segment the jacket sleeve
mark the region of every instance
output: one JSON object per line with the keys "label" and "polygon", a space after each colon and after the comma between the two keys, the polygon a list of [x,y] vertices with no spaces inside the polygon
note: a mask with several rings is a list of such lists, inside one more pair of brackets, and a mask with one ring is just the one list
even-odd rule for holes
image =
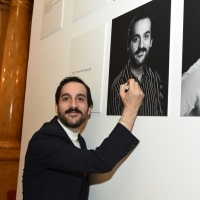
{"label": "jacket sleeve", "polygon": [[[108,172],[128,153],[139,143],[138,139],[122,125],[118,123],[111,133],[101,144],[101,145],[94,150],[80,149],[71,144],[68,143],[62,138],[54,136],[57,134],[46,134],[46,129],[41,130],[35,134],[29,143],[26,158],[26,162],[32,163],[37,166],[49,169],[63,172],[78,173],[103,173]],[[57,131],[52,129],[51,128],[50,132]]]}

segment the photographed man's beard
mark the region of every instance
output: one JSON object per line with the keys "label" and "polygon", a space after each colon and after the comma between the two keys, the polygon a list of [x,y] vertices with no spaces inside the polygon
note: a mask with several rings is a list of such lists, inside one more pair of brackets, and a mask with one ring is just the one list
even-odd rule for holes
{"label": "photographed man's beard", "polygon": [[[64,125],[67,127],[72,128],[76,128],[80,127],[82,123],[86,120],[87,116],[87,113],[83,114],[81,111],[76,108],[71,108],[67,110],[66,109],[65,113],[61,113],[58,108],[58,117],[59,119],[62,123]],[[73,111],[75,111],[81,114],[81,118],[78,120],[74,122],[72,122],[68,119],[66,118],[65,114],[72,112]]]}
{"label": "photographed man's beard", "polygon": [[[134,65],[136,68],[141,66],[144,65],[147,59],[149,51],[147,51],[147,50],[144,46],[143,48],[139,48],[135,53],[134,57],[132,57],[132,61],[134,64]],[[137,57],[138,54],[141,53],[141,52],[145,54],[143,59],[141,61],[140,58]]]}

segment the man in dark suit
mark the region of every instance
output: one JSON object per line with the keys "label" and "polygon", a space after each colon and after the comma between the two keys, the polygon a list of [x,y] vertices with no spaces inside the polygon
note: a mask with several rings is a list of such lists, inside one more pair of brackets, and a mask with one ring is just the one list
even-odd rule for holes
{"label": "man in dark suit", "polygon": [[137,114],[139,108],[142,102],[144,95],[137,82],[132,79],[120,87],[120,93],[124,106],[124,111],[119,121],[109,136],[103,141],[101,145],[94,150],[87,150],[85,142],[79,132],[81,124],[86,120],[87,116],[91,114],[93,104],[89,87],[83,81],[77,77],[68,77],[63,79],[58,87],[55,95],[57,116],[53,118],[50,122],[45,123],[33,136],[30,140],[26,154],[23,178],[23,200],[87,200],[89,189],[89,173],[105,173],[111,171],[118,162],[139,143],[138,139],[132,135],[131,131],[133,127]]}

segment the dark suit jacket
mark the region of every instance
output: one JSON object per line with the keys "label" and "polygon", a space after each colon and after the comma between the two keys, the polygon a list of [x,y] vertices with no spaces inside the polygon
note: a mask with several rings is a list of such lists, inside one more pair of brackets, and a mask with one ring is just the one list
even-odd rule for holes
{"label": "dark suit jacket", "polygon": [[57,121],[57,117],[54,117],[50,122],[46,123],[34,134],[29,143],[25,159],[25,164],[23,178],[23,199],[26,200],[88,200],[89,184],[89,178],[87,174],[94,173],[103,173],[111,171],[116,164],[132,149],[139,143],[138,139],[133,136],[124,126],[118,123],[109,136],[103,141],[101,145],[94,150],[87,150],[85,142],[81,135],[79,135],[79,141],[82,149],[77,148],[72,142],[64,130]]}

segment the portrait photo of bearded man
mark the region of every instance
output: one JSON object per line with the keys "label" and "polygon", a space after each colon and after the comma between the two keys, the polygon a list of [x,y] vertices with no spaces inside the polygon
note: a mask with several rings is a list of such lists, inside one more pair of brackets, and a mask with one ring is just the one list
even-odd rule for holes
{"label": "portrait photo of bearded man", "polygon": [[[123,110],[123,104],[120,99],[118,91],[120,84],[125,83],[128,79],[133,78],[139,83],[141,88],[145,95],[145,97],[138,113],[139,116],[167,116],[168,79],[169,61],[169,46],[170,24],[170,1],[154,1],[146,4],[125,14],[114,19],[112,25],[111,47],[110,60],[109,83],[108,92],[107,115],[120,115]],[[126,44],[126,52],[122,53],[122,48],[125,49],[124,45],[122,42]],[[126,33],[126,37],[122,35],[122,30]],[[166,29],[162,28],[163,24]]]}

